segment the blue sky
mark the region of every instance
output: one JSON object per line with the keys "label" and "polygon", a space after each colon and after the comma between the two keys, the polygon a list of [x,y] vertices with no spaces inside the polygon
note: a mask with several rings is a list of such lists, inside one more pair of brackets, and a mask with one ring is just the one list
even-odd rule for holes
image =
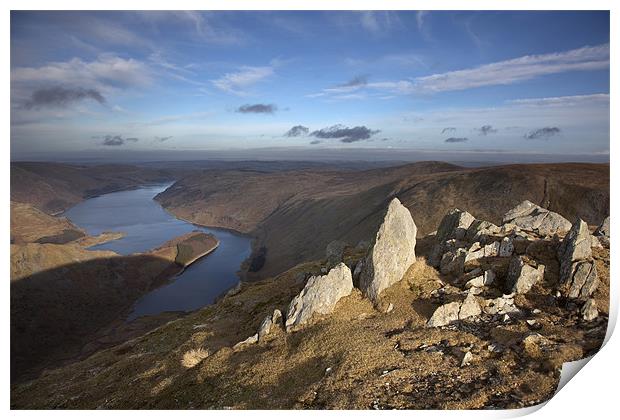
{"label": "blue sky", "polygon": [[11,17],[11,143],[13,159],[84,152],[92,153],[162,151],[236,151],[285,149],[301,158],[309,151],[367,150],[370,157],[375,150],[428,151],[439,153],[561,154],[609,157],[609,13],[603,12],[325,12],[12,12]]}

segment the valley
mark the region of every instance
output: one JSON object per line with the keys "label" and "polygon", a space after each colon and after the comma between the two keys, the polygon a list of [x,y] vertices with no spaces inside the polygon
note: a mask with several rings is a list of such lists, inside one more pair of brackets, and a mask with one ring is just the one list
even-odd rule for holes
{"label": "valley", "polygon": [[[480,319],[479,332],[449,328],[432,331],[424,327],[439,303],[459,300],[462,275],[432,266],[436,231],[451,208],[471,209],[473,215],[501,227],[503,214],[528,198],[547,211],[556,211],[569,220],[586,219],[591,231],[609,214],[609,166],[596,164],[507,165],[473,169],[440,162],[423,162],[385,168],[338,171],[332,168],[289,170],[191,170],[171,174],[166,184],[155,184],[153,170],[161,175],[164,170],[133,168],[123,190],[89,199],[86,193],[73,199],[78,204],[56,217],[54,207],[40,195],[28,196],[23,191],[37,189],[24,183],[11,199],[29,198],[29,203],[13,202],[11,235],[12,403],[16,407],[106,408],[159,407],[160,408],[231,406],[236,408],[475,407],[516,407],[510,399],[498,399],[486,393],[451,406],[448,399],[439,405],[432,392],[413,406],[398,401],[372,377],[400,372],[396,384],[411,374],[430,387],[436,375],[453,375],[461,369],[459,360],[470,349],[484,365],[473,364],[464,378],[481,375],[495,385],[488,392],[503,392],[497,374],[523,385],[532,380],[538,384],[538,393],[518,398],[519,404],[544,400],[552,394],[561,363],[593,353],[601,343],[608,313],[609,248],[592,248],[601,282],[595,296],[599,315],[595,322],[582,323],[578,314],[581,306],[549,300],[557,283],[556,238],[543,235],[545,250],[536,251],[536,258],[543,258],[549,277],[533,294],[515,296],[521,314],[505,326],[498,316]],[[256,347],[236,344],[263,327],[260,319],[275,308],[286,314],[286,305],[310,277],[329,272],[325,249],[343,249],[341,258],[353,271],[382,223],[387,204],[396,196],[416,221],[416,260],[399,282],[381,293],[381,301],[369,302],[355,279],[353,292],[334,307],[333,317],[320,317],[304,330],[292,335],[274,326],[269,339]],[[572,343],[553,361],[516,345],[529,331],[541,331],[558,343]],[[120,394],[110,394],[111,383],[142,384],[130,402]],[[69,181],[58,182],[57,174],[44,183],[59,197],[72,189]],[[530,359],[528,366],[543,363],[546,368],[534,376],[527,369],[520,374],[510,366]],[[452,386],[465,389],[473,385],[440,381],[440,393],[451,393]],[[281,383],[289,384],[277,400],[267,390]],[[496,345],[511,348],[498,359],[489,349]],[[235,231],[248,235],[244,252],[238,246]],[[106,389],[104,401],[96,393],[83,394],[80,389]],[[353,383],[360,391],[347,400],[341,398]],[[526,321],[543,308],[534,330]],[[397,346],[401,355],[394,359],[384,346]],[[437,370],[454,358],[456,371]],[[488,302],[498,297],[494,288],[484,292]],[[492,264],[503,280],[508,268]],[[64,397],[51,397],[51,389],[62,388]],[[452,349],[427,354],[425,347]],[[417,372],[412,365],[425,364],[428,368]],[[351,338],[350,328],[365,332]],[[238,273],[245,282],[234,288]],[[333,364],[343,366],[335,377]],[[91,377],[86,372],[109,372]],[[197,401],[197,394],[213,396]],[[264,395],[250,403],[250,395]],[[257,366],[245,372],[240,366]],[[336,337],[349,336],[346,343]]]}

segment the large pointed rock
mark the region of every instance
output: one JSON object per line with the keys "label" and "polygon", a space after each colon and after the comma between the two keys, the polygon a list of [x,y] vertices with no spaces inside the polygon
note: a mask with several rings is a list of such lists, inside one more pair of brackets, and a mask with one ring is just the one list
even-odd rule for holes
{"label": "large pointed rock", "polygon": [[352,275],[350,270],[344,263],[340,263],[325,275],[321,276],[313,276],[309,279],[304,288],[290,303],[287,313],[285,324],[287,332],[297,329],[310,322],[315,314],[322,315],[330,314],[339,300],[343,297],[350,295],[353,289]]}
{"label": "large pointed rock", "polygon": [[599,283],[596,268],[592,256],[592,237],[589,232],[588,226],[583,220],[579,219],[573,225],[571,229],[562,242],[558,250],[558,257],[560,264],[560,283],[564,291],[566,296],[583,300],[591,296]]}
{"label": "large pointed rock", "polygon": [[369,250],[365,260],[360,278],[360,290],[376,304],[381,292],[393,284],[401,280],[406,271],[416,259],[415,251],[417,228],[409,211],[398,199],[394,198],[389,205],[383,221],[376,235],[374,242]]}
{"label": "large pointed rock", "polygon": [[527,200],[526,200],[506,213],[503,218],[503,224],[509,223],[513,224],[524,230],[534,232],[540,235],[552,235],[557,233],[561,233],[569,231],[571,227],[571,223],[561,215],[543,208]]}

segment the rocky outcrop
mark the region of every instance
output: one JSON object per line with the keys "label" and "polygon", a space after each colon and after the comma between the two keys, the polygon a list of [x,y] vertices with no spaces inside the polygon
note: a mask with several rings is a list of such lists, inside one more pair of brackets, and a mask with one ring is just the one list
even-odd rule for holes
{"label": "rocky outcrop", "polygon": [[526,263],[521,256],[516,256],[511,259],[508,271],[507,280],[507,285],[511,293],[523,294],[528,292],[533,286],[535,284],[542,280],[544,273],[545,265],[538,265],[537,267],[533,267]]}
{"label": "rocky outcrop", "polygon": [[405,273],[415,260],[415,251],[417,228],[409,210],[395,197],[390,203],[383,221],[376,235],[375,240],[368,252],[364,262],[360,278],[360,288],[364,294],[376,303],[381,292],[393,284],[401,280]]}
{"label": "rocky outcrop", "polygon": [[352,291],[353,287],[351,271],[344,263],[339,263],[337,266],[330,270],[328,274],[321,276],[313,276],[309,279],[304,288],[291,302],[288,309],[285,324],[286,330],[291,331],[297,329],[310,322],[314,315],[326,315],[332,312],[336,304],[341,298],[349,295]]}
{"label": "rocky outcrop", "polygon": [[589,232],[588,226],[583,220],[579,219],[574,224],[562,242],[558,250],[558,257],[560,264],[560,277],[559,281],[565,295],[571,298],[575,298],[584,300],[591,296],[598,285],[598,277],[595,265],[592,259],[592,245],[591,236]]}
{"label": "rocky outcrop", "polygon": [[534,232],[540,235],[550,235],[566,232],[571,228],[571,223],[561,215],[543,208],[527,200],[526,200],[506,213],[503,218],[503,224],[510,223],[515,225],[524,230]]}

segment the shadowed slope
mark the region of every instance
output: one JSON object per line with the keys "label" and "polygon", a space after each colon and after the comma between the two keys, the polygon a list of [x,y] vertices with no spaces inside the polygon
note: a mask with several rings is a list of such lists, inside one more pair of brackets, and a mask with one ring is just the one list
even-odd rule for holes
{"label": "shadowed slope", "polygon": [[556,164],[514,165],[469,169],[439,162],[422,162],[403,166],[355,172],[314,172],[305,170],[266,174],[246,171],[207,171],[181,180],[156,197],[163,206],[179,217],[199,224],[236,229],[256,237],[254,258],[259,257],[264,263],[249,264],[257,272],[249,277],[263,278],[282,271],[304,260],[320,257],[329,241],[342,239],[354,245],[360,240],[369,239],[380,223],[380,212],[394,196],[410,209],[422,236],[435,229],[443,215],[453,207],[467,208],[474,216],[497,223],[506,211],[527,199],[559,213],[571,221],[579,216],[594,226],[609,214],[609,164]]}

